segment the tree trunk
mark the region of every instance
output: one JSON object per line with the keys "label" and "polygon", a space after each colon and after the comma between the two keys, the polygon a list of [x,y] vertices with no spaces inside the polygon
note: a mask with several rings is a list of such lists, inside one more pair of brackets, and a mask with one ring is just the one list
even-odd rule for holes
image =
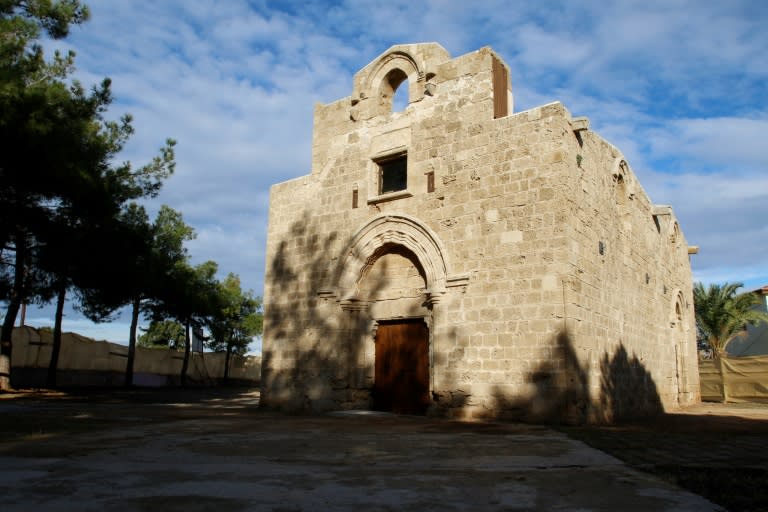
{"label": "tree trunk", "polygon": [[232,345],[231,341],[228,341],[227,346],[224,366],[224,370],[223,379],[224,383],[228,383],[229,377],[229,370]]}
{"label": "tree trunk", "polygon": [[191,350],[191,341],[190,330],[191,328],[189,320],[185,324],[185,346],[183,362],[180,378],[180,383],[182,387],[186,387],[186,380],[190,354]]}
{"label": "tree trunk", "polygon": [[20,304],[11,297],[7,309],[0,336],[0,391],[11,391],[11,385],[10,377],[11,373],[12,341],[11,343],[13,329]]}
{"label": "tree trunk", "polygon": [[[18,230],[15,236],[16,244],[14,278],[14,282],[10,293],[6,313],[0,333],[0,356],[7,357],[9,372],[10,373],[11,358],[12,352],[12,334],[15,322],[22,302],[25,298],[24,284],[24,269],[27,251],[26,244],[26,237]],[[0,389],[3,389],[3,377],[0,375]]]}
{"label": "tree trunk", "polygon": [[[8,304],[0,335],[0,356],[7,359],[10,363],[12,352],[12,335],[17,316],[20,308],[20,300],[17,300],[12,292]],[[2,383],[0,383],[0,389],[2,389]]]}
{"label": "tree trunk", "polygon": [[134,366],[136,345],[136,335],[138,320],[140,309],[140,298],[136,297],[132,302],[131,322],[130,326],[129,337],[128,355],[127,360],[125,378],[125,386],[129,387],[133,385]]}
{"label": "tree trunk", "polygon": [[57,377],[58,363],[61,345],[63,310],[65,301],[66,291],[66,284],[60,282],[57,297],[57,302],[53,335],[53,343],[47,378],[47,386],[50,388],[55,388],[57,384]]}
{"label": "tree trunk", "polygon": [[727,404],[729,397],[726,379],[725,377],[726,371],[724,368],[722,357],[720,354],[716,354],[715,357],[717,365],[720,375],[721,383],[723,394],[723,402]]}
{"label": "tree trunk", "polygon": [[4,356],[11,357],[12,349],[12,344],[11,342],[13,330],[20,307],[20,301],[11,296],[9,300],[5,316],[2,327],[2,332],[0,335],[1,344],[0,345],[0,353]]}

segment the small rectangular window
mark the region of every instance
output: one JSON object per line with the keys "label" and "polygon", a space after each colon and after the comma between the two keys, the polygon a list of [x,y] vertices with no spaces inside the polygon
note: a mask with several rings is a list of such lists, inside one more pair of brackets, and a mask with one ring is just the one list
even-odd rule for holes
{"label": "small rectangular window", "polygon": [[428,172],[427,174],[426,172],[427,182],[427,192],[430,193],[435,191],[435,179],[434,172]]}
{"label": "small rectangular window", "polygon": [[358,189],[354,189],[352,192],[352,207],[353,209],[358,208]]}
{"label": "small rectangular window", "polygon": [[385,194],[405,190],[407,189],[407,154],[402,154],[394,158],[378,161],[379,171],[379,194]]}

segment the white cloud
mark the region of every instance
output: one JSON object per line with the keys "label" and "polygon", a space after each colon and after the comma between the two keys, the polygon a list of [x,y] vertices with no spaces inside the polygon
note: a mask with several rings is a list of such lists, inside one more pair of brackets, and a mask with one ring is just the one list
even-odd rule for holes
{"label": "white cloud", "polygon": [[768,153],[765,149],[763,142],[768,131],[768,116],[763,119],[755,119],[732,117],[715,117],[711,118],[670,120],[664,126],[652,131],[649,138],[651,152],[659,158],[685,158],[698,167],[721,169],[743,173],[746,169],[761,172],[768,167]]}

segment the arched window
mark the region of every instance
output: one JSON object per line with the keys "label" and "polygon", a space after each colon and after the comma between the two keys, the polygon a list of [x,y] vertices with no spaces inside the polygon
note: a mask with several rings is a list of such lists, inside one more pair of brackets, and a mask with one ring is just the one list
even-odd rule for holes
{"label": "arched window", "polygon": [[670,231],[669,239],[672,244],[676,244],[680,238],[680,230],[679,225],[677,222],[673,222],[673,224]]}
{"label": "arched window", "polygon": [[675,295],[674,305],[674,309],[670,321],[672,327],[682,330],[687,330],[687,326],[684,322],[685,299],[682,292],[678,291]]}
{"label": "arched window", "polygon": [[628,199],[632,199],[633,195],[630,190],[630,186],[628,182],[629,170],[627,162],[622,159],[619,162],[613,174],[615,197],[617,204],[622,205],[626,205]]}
{"label": "arched window", "polygon": [[622,206],[626,204],[627,196],[627,190],[626,185],[623,174],[614,174],[615,196],[617,204],[622,205]]}
{"label": "arched window", "polygon": [[408,80],[404,80],[396,90],[393,97],[392,110],[394,112],[400,112],[404,110],[408,106],[409,102]]}
{"label": "arched window", "polygon": [[389,71],[385,77],[381,86],[381,100],[388,105],[390,111],[396,112],[404,110],[407,106],[409,101],[409,92],[408,81],[406,73],[400,69],[396,68]]}

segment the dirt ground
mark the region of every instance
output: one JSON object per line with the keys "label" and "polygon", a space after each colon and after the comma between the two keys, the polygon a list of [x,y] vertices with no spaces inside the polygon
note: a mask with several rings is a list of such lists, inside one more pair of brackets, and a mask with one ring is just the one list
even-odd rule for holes
{"label": "dirt ground", "polygon": [[607,427],[576,427],[560,428],[569,435],[616,457],[633,467],[656,475],[700,495],[733,511],[768,511],[768,403],[704,403],[665,415],[655,420]]}
{"label": "dirt ground", "polygon": [[0,510],[97,510],[186,511],[219,509],[288,511],[311,510],[687,510],[744,510],[767,510],[768,404],[704,404],[650,421],[607,427],[559,427],[490,423],[463,423],[424,418],[363,413],[319,416],[288,416],[258,409],[258,391],[243,389],[166,390],[90,390],[51,392],[29,390],[13,394],[0,394]]}

